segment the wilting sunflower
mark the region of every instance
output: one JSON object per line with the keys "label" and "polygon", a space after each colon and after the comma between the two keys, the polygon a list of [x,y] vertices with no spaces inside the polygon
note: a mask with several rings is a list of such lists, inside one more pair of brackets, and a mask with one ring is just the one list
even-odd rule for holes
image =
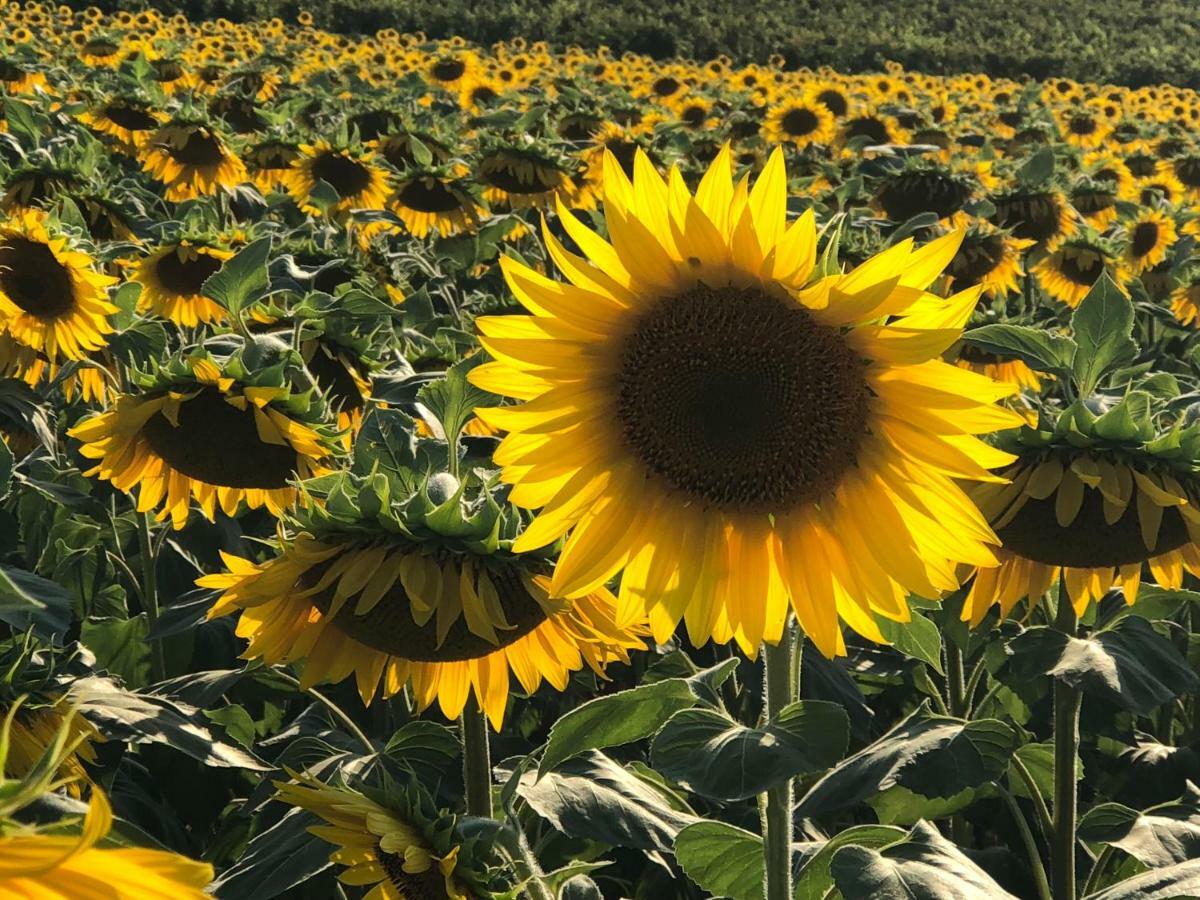
{"label": "wilting sunflower", "polygon": [[1004,232],[985,225],[973,228],[965,235],[957,253],[944,271],[952,280],[952,288],[961,289],[974,285],[980,285],[984,293],[999,298],[1019,289],[1019,280],[1024,273],[1022,259],[1024,251],[1034,245],[1033,241],[1016,238]]}
{"label": "wilting sunflower", "polygon": [[98,132],[115,138],[130,151],[134,150],[160,126],[162,117],[146,104],[130,99],[114,97],[95,107],[80,114],[79,120]]}
{"label": "wilting sunflower", "polygon": [[114,330],[108,318],[118,311],[107,299],[107,289],[116,279],[95,271],[93,259],[86,253],[71,248],[68,238],[51,232],[52,222],[44,212],[27,209],[0,226],[0,328],[20,344],[42,354],[52,362],[62,359],[81,359],[106,345],[105,336]]}
{"label": "wilting sunflower", "polygon": [[311,201],[318,182],[324,181],[336,191],[339,199],[325,212],[335,219],[357,209],[382,209],[387,199],[387,174],[375,164],[373,152],[368,150],[335,147],[323,139],[312,145],[300,145],[301,155],[294,163],[295,174],[286,187],[300,208],[311,215],[322,215],[322,210]]}
{"label": "wilting sunflower", "polygon": [[1077,215],[1064,194],[1056,189],[1030,192],[1020,191],[1002,194],[992,198],[997,211],[991,220],[1000,227],[1009,229],[1015,237],[1034,241],[1040,246],[1051,250],[1061,241],[1075,233],[1079,226]]}
{"label": "wilting sunflower", "polygon": [[222,189],[233,188],[249,179],[244,164],[228,147],[216,130],[206,124],[181,120],[173,120],[155,131],[141,147],[142,166],[149,174],[163,184],[165,199],[177,202],[218,193]]}
{"label": "wilting sunflower", "polygon": [[771,144],[790,143],[800,148],[815,144],[830,144],[837,133],[835,115],[821,102],[814,98],[803,97],[785,100],[770,107],[762,126],[763,138]]}
{"label": "wilting sunflower", "polygon": [[1092,233],[1086,233],[1062,242],[1056,250],[1041,259],[1031,270],[1043,290],[1052,297],[1072,307],[1077,307],[1103,274],[1107,274],[1119,283],[1122,281],[1119,257],[1106,241]]}
{"label": "wilting sunflower", "polygon": [[1177,239],[1177,229],[1174,220],[1162,211],[1155,209],[1144,209],[1126,225],[1127,241],[1123,255],[1123,262],[1126,269],[1131,275],[1139,275],[1163,262],[1168,252]]}
{"label": "wilting sunflower", "polygon": [[201,323],[209,324],[223,321],[226,316],[225,308],[203,295],[202,290],[205,281],[222,268],[223,262],[233,256],[230,251],[185,240],[157,248],[137,263],[130,278],[144,287],[137,304],[142,311],[151,311],[181,326],[192,328]]}
{"label": "wilting sunflower", "polygon": [[550,208],[555,198],[560,197],[570,205],[579,207],[578,188],[562,163],[545,154],[520,148],[500,148],[484,155],[478,163],[476,179],[483,187],[483,199],[498,209]]}
{"label": "wilting sunflower", "polygon": [[471,194],[465,181],[433,172],[410,174],[399,183],[388,204],[390,210],[401,219],[411,234],[418,239],[425,238],[431,230],[436,230],[439,236],[445,237],[476,229],[486,216],[484,208],[478,204]]}
{"label": "wilting sunflower", "polygon": [[105,794],[96,787],[92,794],[80,835],[45,834],[28,827],[16,826],[0,828],[0,896],[15,898],[107,898],[111,900],[204,900],[210,896],[203,890],[213,879],[213,867],[168,851],[133,847],[103,848],[96,846],[112,829],[112,811]]}
{"label": "wilting sunflower", "polygon": [[370,900],[471,900],[497,896],[489,870],[490,848],[462,834],[453,815],[438,810],[426,792],[415,784],[404,787],[393,784],[381,790],[368,787],[357,789],[325,784],[310,777],[295,776],[296,782],[276,782],[281,801],[319,816],[326,824],[309,828],[310,832],[336,847],[329,860],[346,868],[338,876],[343,883],[361,887],[374,886],[365,896]]}
{"label": "wilting sunflower", "polygon": [[110,409],[84,420],[68,432],[82,443],[80,454],[99,463],[85,474],[107,480],[124,492],[138,491],[137,510],[143,512],[157,511],[159,521],[170,517],[175,528],[185,527],[193,498],[206,518],[213,520],[217,506],[232,517],[243,502],[250,508],[265,507],[277,516],[297,499],[291,481],[328,472],[325,462],[337,449],[320,422],[320,412],[309,397],[290,394],[286,387],[245,385],[224,374],[212,360],[203,359],[190,362],[190,372],[168,370],[169,383],[118,397]]}
{"label": "wilting sunflower", "polygon": [[296,172],[294,165],[302,155],[299,144],[281,139],[269,139],[256,144],[245,153],[245,162],[251,179],[260,192],[266,195],[277,189],[292,193]]}
{"label": "wilting sunflower", "polygon": [[991,403],[1014,390],[938,359],[955,341],[978,300],[978,287],[945,299],[924,292],[957,252],[962,234],[953,233],[916,250],[908,239],[844,274],[816,268],[816,227],[811,211],[789,224],[783,153],[777,148],[753,188],[732,182],[729,147],[724,148],[692,196],[676,168],[665,182],[639,153],[632,183],[610,156],[603,185],[607,241],[559,205],[559,221],[591,262],[568,251],[544,229],[549,255],[570,282],[556,282],[508,258],[501,261],[509,287],[533,315],[480,317],[481,343],[496,361],[472,370],[469,377],[479,388],[524,400],[521,405],[476,410],[485,422],[508,433],[494,455],[516,506],[543,509],[514,546],[522,552],[546,545],[570,532],[552,578],[553,597],[584,597],[623,569],[620,597],[625,614],[648,609],[655,640],[666,640],[682,617],[694,642],[735,639],[749,653],[780,638],[789,599],[806,632],[825,655],[845,652],[838,617],[864,636],[881,640],[875,614],[906,621],[908,592],[931,597],[956,585],[955,561],[992,558],[993,534],[954,480],[981,478],[1001,455],[974,436],[1021,420]]}

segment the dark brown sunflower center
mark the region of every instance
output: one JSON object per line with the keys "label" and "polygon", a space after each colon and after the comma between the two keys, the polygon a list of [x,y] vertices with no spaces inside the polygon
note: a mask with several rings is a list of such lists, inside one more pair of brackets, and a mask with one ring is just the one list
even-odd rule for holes
{"label": "dark brown sunflower center", "polygon": [[315,157],[311,165],[311,171],[314,178],[325,181],[334,188],[340,197],[344,198],[356,196],[370,186],[371,180],[370,171],[364,164],[340,153],[327,152]]}
{"label": "dark brown sunflower center", "polygon": [[1200,157],[1187,157],[1174,161],[1174,170],[1177,177],[1184,185],[1190,188],[1200,187]]}
{"label": "dark brown sunflower center", "polygon": [[[354,614],[356,599],[351,598],[334,617],[332,624],[351,639],[380,652],[399,658],[419,662],[447,662],[477,659],[513,643],[533,631],[547,619],[545,611],[537,600],[528,593],[516,569],[488,569],[488,576],[496,589],[509,629],[496,629],[497,644],[470,631],[464,616],[460,616],[450,627],[443,642],[438,647],[436,613],[425,625],[417,626],[413,619],[410,600],[399,578],[371,611],[361,615]],[[303,587],[316,585],[332,563],[332,559],[311,569],[300,579]],[[324,613],[331,608],[334,588],[330,588],[311,598],[313,605]],[[459,570],[455,565],[452,572],[453,590],[458,590]]]}
{"label": "dark brown sunflower center", "polygon": [[819,122],[817,115],[809,108],[799,107],[788,111],[781,119],[781,126],[786,134],[791,137],[802,137],[810,134],[817,129]]}
{"label": "dark brown sunflower center", "polygon": [[204,386],[196,396],[180,403],[176,427],[160,412],[151,417],[142,428],[141,434],[153,451],[175,471],[208,484],[235,488],[274,489],[286,487],[296,468],[297,454],[292,447],[266,443],[259,437],[252,409],[240,410],[228,404],[217,387]]}
{"label": "dark brown sunflower center", "polygon": [[558,127],[558,134],[566,140],[577,143],[584,143],[591,139],[602,124],[601,120],[592,117],[572,116],[564,120]]}
{"label": "dark brown sunflower center", "polygon": [[732,509],[781,510],[825,496],[852,465],[867,426],[869,399],[863,360],[848,347],[838,330],[818,324],[800,305],[752,289],[700,287],[659,301],[639,319],[622,344],[617,387],[617,414],[627,445],[646,468],[674,488],[705,504]]}
{"label": "dark brown sunflower center", "polygon": [[848,110],[848,102],[844,95],[837,91],[832,89],[827,89],[818,93],[816,99],[826,107],[834,116],[839,117],[843,116]]}
{"label": "dark brown sunflower center", "polygon": [[172,148],[171,154],[178,163],[188,166],[203,167],[217,166],[224,161],[224,153],[222,145],[216,136],[201,130],[193,130],[189,134],[185,143],[179,147]]}
{"label": "dark brown sunflower center", "polygon": [[1154,221],[1139,222],[1134,228],[1131,237],[1131,249],[1133,256],[1141,258],[1151,252],[1157,245],[1159,237],[1159,225]]}
{"label": "dark brown sunflower center", "polygon": [[975,284],[994,271],[1004,258],[1004,237],[993,234],[964,242],[948,267],[948,272],[955,280],[955,284],[960,287]]}
{"label": "dark brown sunflower center", "polygon": [[1086,189],[1077,191],[1072,194],[1072,203],[1079,212],[1086,216],[1091,216],[1109,209],[1115,205],[1116,197],[1114,193],[1101,190]]}
{"label": "dark brown sunflower center", "polygon": [[1019,110],[1005,110],[1000,113],[998,117],[1003,124],[1011,128],[1015,128],[1022,124],[1024,118],[1023,113]]}
{"label": "dark brown sunflower center", "polygon": [[561,183],[562,177],[561,173],[535,164],[531,173],[533,178],[527,180],[510,164],[500,163],[486,168],[479,177],[484,183],[510,194],[533,195],[553,190]]}
{"label": "dark brown sunflower center", "polygon": [[119,46],[109,41],[101,39],[102,40],[93,40],[86,43],[83,48],[85,54],[99,58],[105,58],[110,57],[119,51]]}
{"label": "dark brown sunflower center", "polygon": [[1010,361],[972,344],[962,343],[957,357],[962,361],[978,365],[994,365]]}
{"label": "dark brown sunflower center", "polygon": [[15,82],[24,78],[27,73],[25,69],[16,63],[10,60],[0,60],[0,81],[9,82]]}
{"label": "dark brown sunflower center", "polygon": [[656,80],[652,86],[652,90],[657,96],[666,97],[673,95],[680,89],[681,83],[676,79],[669,76],[665,76]]}
{"label": "dark brown sunflower center", "polygon": [[682,121],[686,124],[692,127],[698,127],[703,124],[707,116],[707,109],[699,105],[693,105],[685,108],[681,116]]}
{"label": "dark brown sunflower center", "polygon": [[400,855],[384,852],[377,841],[376,848],[376,855],[388,879],[398,892],[398,896],[404,900],[450,900],[445,885],[445,879],[435,861],[426,871],[418,873],[410,873],[403,870],[404,860]]}
{"label": "dark brown sunflower center", "polygon": [[183,260],[178,252],[170,252],[161,258],[155,266],[155,274],[165,290],[174,295],[181,296],[192,296],[200,294],[205,281],[219,270],[222,265],[221,261],[207,254],[199,254]]}
{"label": "dark brown sunflower center", "polygon": [[1149,176],[1153,174],[1157,171],[1157,161],[1151,156],[1147,155],[1137,154],[1126,159],[1126,164],[1132,174],[1136,177],[1141,178]]}
{"label": "dark brown sunflower center", "polygon": [[637,150],[639,145],[635,142],[622,139],[615,139],[605,142],[605,147],[616,159],[627,176],[632,177]]}
{"label": "dark brown sunflower center", "polygon": [[58,261],[50,247],[41,242],[14,236],[4,239],[0,246],[0,289],[22,310],[40,319],[49,320],[70,313],[76,305],[75,285],[69,269]]}
{"label": "dark brown sunflower center", "polygon": [[346,412],[361,409],[365,403],[356,382],[346,365],[338,358],[329,354],[322,348],[318,347],[306,365],[315,380],[325,393],[331,405],[336,409]]}
{"label": "dark brown sunflower center", "polygon": [[299,155],[295,149],[287,145],[265,145],[258,148],[254,151],[253,160],[257,170],[264,171],[286,170],[292,168],[292,163]]}
{"label": "dark brown sunflower center", "polygon": [[1002,227],[1011,229],[1016,237],[1041,242],[1058,235],[1062,226],[1061,219],[1063,210],[1058,197],[1052,194],[1034,194],[1003,198],[996,202],[995,222]]}
{"label": "dark brown sunflower center", "polygon": [[1097,128],[1097,123],[1095,119],[1087,115],[1076,115],[1070,118],[1068,127],[1072,134],[1079,136],[1087,136],[1093,134]]}
{"label": "dark brown sunflower center", "polygon": [[416,179],[403,186],[396,195],[399,203],[405,207],[419,212],[434,213],[446,213],[458,210],[462,207],[461,199],[455,191],[443,182],[430,179]]}
{"label": "dark brown sunflower center", "polygon": [[150,129],[156,126],[157,122],[148,112],[139,108],[122,104],[111,104],[104,109],[104,116],[119,127],[131,131],[142,131]]}
{"label": "dark brown sunflower center", "polygon": [[154,71],[154,76],[155,80],[161,83],[170,83],[182,77],[184,73],[181,63],[176,60],[168,59],[159,59],[151,62],[151,66]]}
{"label": "dark brown sunflower center", "polygon": [[465,63],[456,59],[440,60],[434,64],[431,69],[431,73],[436,80],[446,82],[455,81],[464,74],[466,67]]}
{"label": "dark brown sunflower center", "polygon": [[890,136],[886,124],[873,116],[862,116],[850,120],[846,125],[846,138],[850,140],[861,137],[865,137],[877,144],[888,143]]}
{"label": "dark brown sunflower center", "polygon": [[958,212],[970,197],[970,188],[965,184],[943,173],[929,171],[903,173],[891,179],[878,194],[878,201],[889,218],[897,222],[903,222],[924,212],[934,212],[940,219]]}
{"label": "dark brown sunflower center", "polygon": [[1059,267],[1060,273],[1075,284],[1089,286],[1094,284],[1104,270],[1104,258],[1096,252],[1087,250],[1075,250],[1068,248],[1063,251]]}
{"label": "dark brown sunflower center", "polygon": [[1083,502],[1076,518],[1065,528],[1057,526],[1055,494],[1045,500],[1028,500],[1010,523],[996,530],[1005,548],[1025,558],[1049,565],[1082,568],[1112,567],[1139,563],[1182,546],[1190,540],[1183,518],[1174,506],[1164,510],[1155,546],[1147,550],[1141,535],[1136,503],[1130,502],[1123,516],[1112,525],[1106,523],[1103,514],[1103,499],[1099,490],[1085,489]]}

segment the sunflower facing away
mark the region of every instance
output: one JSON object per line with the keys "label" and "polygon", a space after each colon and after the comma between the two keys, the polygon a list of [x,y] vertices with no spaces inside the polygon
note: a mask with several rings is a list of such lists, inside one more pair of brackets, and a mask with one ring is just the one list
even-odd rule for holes
{"label": "sunflower facing away", "polygon": [[501,260],[508,285],[532,315],[480,318],[481,343],[495,360],[470,372],[476,386],[523,401],[521,405],[476,410],[485,422],[508,433],[495,454],[515,505],[542,510],[513,547],[519,552],[542,547],[569,533],[553,576],[551,595],[568,598],[589,595],[621,570],[621,618],[648,610],[654,639],[664,642],[682,617],[694,642],[736,640],[748,654],[781,637],[789,599],[804,629],[826,656],[845,651],[838,618],[869,639],[882,640],[874,615],[906,621],[908,592],[930,597],[957,586],[957,562],[993,560],[994,533],[955,480],[991,478],[986,469],[1011,459],[974,436],[1020,423],[1016,414],[991,404],[1014,389],[938,359],[955,342],[979,297],[976,287],[944,300],[925,291],[957,252],[962,236],[955,232],[917,249],[906,239],[845,274],[817,266],[814,215],[788,222],[784,155],[777,148],[754,186],[732,180],[729,147],[725,147],[691,195],[676,168],[664,182],[642,153],[636,156],[632,183],[612,156],[606,157],[603,194],[609,241],[599,237],[560,204],[562,226],[591,261],[572,254],[545,228],[548,253],[570,282],[556,282],[510,259]]}
{"label": "sunflower facing away", "polygon": [[205,281],[217,272],[233,254],[229,251],[184,240],[158,248],[138,262],[130,277],[144,288],[137,305],[144,311],[151,311],[181,326],[194,327],[201,323],[209,324],[225,320],[225,309],[202,294],[202,289]]}

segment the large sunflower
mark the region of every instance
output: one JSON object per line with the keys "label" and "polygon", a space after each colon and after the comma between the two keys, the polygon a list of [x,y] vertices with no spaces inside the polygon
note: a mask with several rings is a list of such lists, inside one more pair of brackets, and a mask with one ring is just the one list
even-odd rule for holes
{"label": "large sunflower", "polygon": [[501,260],[508,284],[532,315],[480,318],[481,342],[496,361],[470,372],[476,386],[523,400],[523,405],[476,410],[485,422],[509,433],[495,453],[515,505],[543,510],[514,546],[523,551],[546,545],[570,532],[553,576],[553,596],[586,596],[621,571],[622,610],[648,609],[655,639],[664,641],[683,617],[695,642],[736,639],[748,653],[780,638],[789,599],[807,633],[825,655],[844,652],[838,617],[869,639],[882,640],[874,614],[906,621],[908,592],[931,597],[956,585],[955,561],[992,558],[993,533],[954,480],[981,478],[1000,455],[974,436],[1021,420],[991,403],[1013,390],[937,359],[956,339],[980,296],[977,287],[945,299],[924,292],[955,254],[962,238],[955,232],[918,249],[907,239],[843,275],[816,263],[816,228],[811,211],[789,224],[783,154],[777,148],[755,185],[732,183],[729,147],[720,152],[692,195],[675,168],[665,182],[639,153],[632,183],[611,156],[606,159],[603,193],[609,241],[599,237],[560,204],[560,222],[591,262],[567,251],[548,229],[544,235],[551,258],[571,282],[556,282],[510,259]]}
{"label": "large sunflower", "polygon": [[243,501],[250,508],[265,507],[277,516],[297,498],[291,480],[326,473],[325,461],[336,449],[323,431],[308,398],[290,395],[286,387],[259,387],[241,384],[223,374],[211,360],[194,362],[192,376],[141,393],[120,395],[110,409],[87,419],[68,432],[82,443],[81,455],[99,462],[88,472],[129,493],[138,488],[137,510],[144,512],[157,510],[160,522],[169,516],[176,529],[187,523],[191,500],[195,500],[205,517],[212,521],[217,505],[228,515],[234,515]]}
{"label": "large sunflower", "polygon": [[1084,233],[1078,237],[1067,240],[1059,245],[1057,249],[1045,256],[1031,268],[1039,284],[1047,294],[1073,308],[1078,306],[1101,277],[1106,274],[1120,281],[1120,262],[1115,251],[1110,248],[1107,242],[1092,233]]}
{"label": "large sunflower", "polygon": [[231,251],[183,240],[156,249],[137,263],[130,277],[144,287],[137,304],[142,311],[151,311],[181,326],[194,327],[201,323],[209,324],[222,321],[227,317],[224,308],[202,294],[202,289],[205,281],[217,272],[232,255]]}
{"label": "large sunflower", "polygon": [[1163,262],[1177,238],[1177,228],[1173,219],[1162,211],[1155,209],[1144,209],[1126,225],[1127,241],[1123,257],[1124,264],[1130,274],[1139,275]]}
{"label": "large sunflower", "polygon": [[294,162],[294,175],[285,186],[300,207],[311,215],[320,215],[322,211],[313,201],[313,194],[319,182],[324,181],[334,189],[339,199],[326,210],[329,216],[337,218],[355,209],[382,209],[387,199],[387,174],[374,163],[374,154],[370,151],[335,147],[325,140],[311,145],[301,145],[299,149],[301,154]]}
{"label": "large sunflower", "polygon": [[107,300],[106,289],[117,280],[95,271],[90,255],[69,247],[67,238],[50,234],[48,216],[41,211],[24,210],[0,227],[0,327],[18,343],[44,355],[51,361],[82,358],[106,345],[106,335],[114,330],[109,318],[119,310]]}
{"label": "large sunflower", "polygon": [[1000,298],[1019,290],[1019,281],[1024,272],[1022,262],[1023,252],[1033,246],[1033,241],[1020,239],[988,226],[980,226],[970,230],[944,273],[952,278],[952,288],[960,289],[976,284],[981,286],[985,294]]}
{"label": "large sunflower", "polygon": [[249,179],[245,166],[237,156],[232,153],[216,130],[204,124],[180,121],[172,121],[158,129],[146,141],[141,149],[143,169],[163,184],[165,199],[175,202],[216,194],[221,190],[235,187]]}
{"label": "large sunflower", "polygon": [[424,238],[434,229],[442,238],[473,230],[487,217],[486,210],[470,195],[465,181],[431,172],[410,174],[399,183],[389,203],[389,207],[415,238]]}

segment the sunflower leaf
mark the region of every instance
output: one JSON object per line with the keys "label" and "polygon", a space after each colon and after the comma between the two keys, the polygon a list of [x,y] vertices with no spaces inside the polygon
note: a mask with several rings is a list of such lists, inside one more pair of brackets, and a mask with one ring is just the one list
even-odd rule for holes
{"label": "sunflower leaf", "polygon": [[1140,812],[1122,804],[1113,802],[1100,804],[1088,810],[1078,823],[1078,834],[1082,840],[1109,844],[1127,853],[1143,865],[1150,868],[1174,865],[1200,856],[1200,789],[1188,781],[1182,797],[1169,803],[1157,805]]}
{"label": "sunflower leaf", "polygon": [[1002,323],[986,325],[970,330],[963,335],[964,342],[1002,358],[1016,358],[1035,370],[1055,374],[1069,373],[1077,348],[1075,342],[1070,339],[1039,328]]}
{"label": "sunflower leaf", "polygon": [[251,242],[223,264],[221,268],[202,284],[203,295],[217,302],[236,317],[250,304],[264,295],[269,285],[269,279],[267,265],[272,247],[272,236],[267,236]]}
{"label": "sunflower leaf", "polygon": [[727,897],[731,900],[760,900],[763,896],[763,863],[762,840],[758,835],[726,823],[714,821],[702,821],[684,828],[675,838],[675,854],[679,865],[691,880],[714,897]]}
{"label": "sunflower leaf", "polygon": [[1106,373],[1115,368],[1133,362],[1138,347],[1131,336],[1133,321],[1133,308],[1128,298],[1106,272],[1096,283],[1072,315],[1071,324],[1078,350],[1073,361],[1073,370],[1080,397],[1088,397],[1093,393]]}

